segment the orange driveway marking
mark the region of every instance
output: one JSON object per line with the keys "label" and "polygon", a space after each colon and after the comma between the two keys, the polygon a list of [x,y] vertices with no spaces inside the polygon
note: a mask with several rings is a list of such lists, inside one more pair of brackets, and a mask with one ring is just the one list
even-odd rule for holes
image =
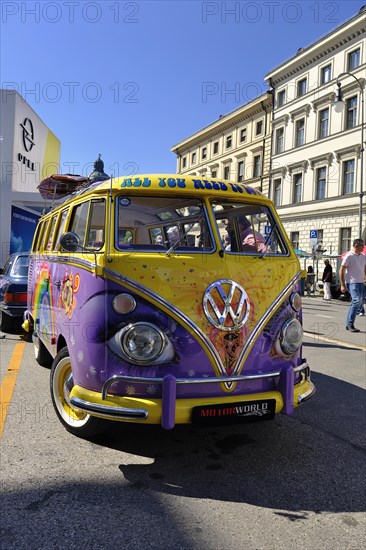
{"label": "orange driveway marking", "polygon": [[1,438],[9,405],[10,405],[17,377],[21,363],[22,356],[25,348],[26,343],[20,343],[16,345],[6,373],[0,387],[0,440]]}

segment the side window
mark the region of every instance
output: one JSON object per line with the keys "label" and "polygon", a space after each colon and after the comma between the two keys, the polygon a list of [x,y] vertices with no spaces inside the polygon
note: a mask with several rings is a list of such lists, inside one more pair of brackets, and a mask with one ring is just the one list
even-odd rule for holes
{"label": "side window", "polygon": [[105,238],[105,201],[103,200],[91,201],[89,216],[89,221],[87,233],[86,246],[95,249],[101,249],[104,244]]}
{"label": "side window", "polygon": [[69,231],[75,232],[79,236],[80,240],[80,245],[84,247],[84,242],[85,238],[87,222],[89,205],[89,201],[78,205],[73,209],[71,222],[69,227]]}
{"label": "side window", "polygon": [[33,242],[32,250],[33,252],[37,252],[39,249],[44,226],[44,222],[42,222],[38,224],[38,225],[35,236]]}
{"label": "side window", "polygon": [[41,252],[45,250],[45,240],[48,232],[48,228],[50,223],[50,219],[49,219],[44,222],[42,230],[42,234],[41,234],[39,242],[38,251],[42,251]]}
{"label": "side window", "polygon": [[55,243],[53,249],[55,251],[59,250],[59,243],[61,235],[63,234],[65,230],[65,226],[68,213],[68,209],[67,209],[62,212],[60,221],[56,236]]}
{"label": "side window", "polygon": [[46,248],[47,252],[48,251],[52,249],[53,235],[54,237],[55,228],[57,220],[58,215],[54,215],[52,218],[50,231],[49,232]]}

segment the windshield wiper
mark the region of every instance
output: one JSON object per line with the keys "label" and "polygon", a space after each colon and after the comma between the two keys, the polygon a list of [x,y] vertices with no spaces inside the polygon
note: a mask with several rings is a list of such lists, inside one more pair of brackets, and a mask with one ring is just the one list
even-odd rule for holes
{"label": "windshield wiper", "polygon": [[202,220],[203,216],[203,213],[198,220],[194,221],[189,227],[182,237],[177,241],[167,250],[166,255],[166,256],[170,256],[171,252],[175,250],[182,241],[186,238],[193,227]]}

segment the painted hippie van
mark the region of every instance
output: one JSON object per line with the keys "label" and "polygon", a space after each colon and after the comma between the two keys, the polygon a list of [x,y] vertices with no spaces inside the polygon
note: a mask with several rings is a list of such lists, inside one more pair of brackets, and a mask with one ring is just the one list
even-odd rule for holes
{"label": "painted hippie van", "polygon": [[64,203],[42,217],[36,230],[30,258],[28,300],[24,329],[32,331],[36,358],[41,365],[51,366],[50,383],[52,400],[59,419],[69,432],[87,437],[100,430],[101,419],[160,425],[167,430],[178,424],[206,425],[224,424],[271,419],[280,412],[291,415],[295,408],[314,394],[315,388],[310,379],[310,368],[302,353],[302,319],[299,263],[271,201],[249,186],[224,180],[206,180],[195,176],[159,175],[139,175],[80,186]]}

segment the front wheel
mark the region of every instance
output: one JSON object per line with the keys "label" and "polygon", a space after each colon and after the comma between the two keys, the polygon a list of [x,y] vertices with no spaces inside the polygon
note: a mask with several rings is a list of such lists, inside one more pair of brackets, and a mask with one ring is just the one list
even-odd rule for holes
{"label": "front wheel", "polygon": [[70,402],[70,394],[74,385],[70,359],[68,350],[65,346],[57,355],[54,360],[51,368],[50,381],[51,398],[57,415],[61,422],[68,431],[77,436],[88,438],[102,431],[103,422],[98,418],[93,417],[86,413],[78,410],[73,407]]}

